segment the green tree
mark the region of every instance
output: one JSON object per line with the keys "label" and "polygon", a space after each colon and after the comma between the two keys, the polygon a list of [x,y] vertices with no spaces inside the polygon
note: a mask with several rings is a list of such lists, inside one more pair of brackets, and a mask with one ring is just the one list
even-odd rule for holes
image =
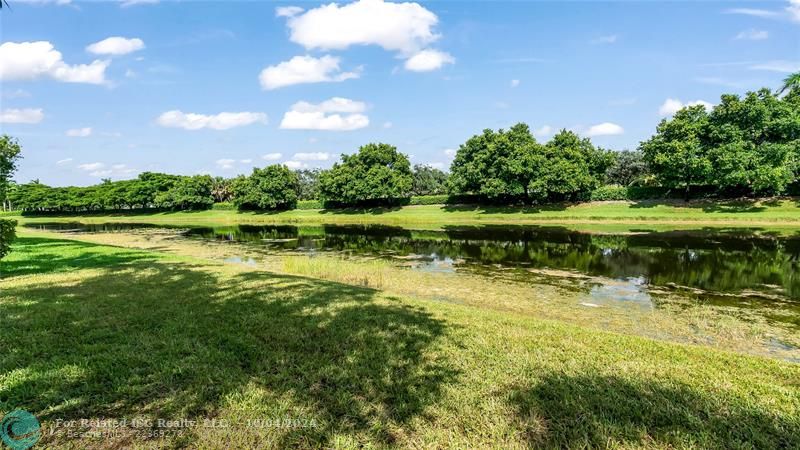
{"label": "green tree", "polygon": [[216,203],[220,203],[227,202],[231,201],[233,197],[232,186],[233,180],[218,176],[213,178],[212,189],[212,195]]}
{"label": "green tree", "polygon": [[167,208],[175,210],[198,210],[207,209],[213,206],[214,200],[212,195],[213,179],[207,175],[199,175],[188,177],[182,177],[168,190],[157,195],[155,200],[156,204],[163,208]]}
{"label": "green tree", "polygon": [[795,73],[791,74],[784,79],[782,86],[777,92],[778,95],[782,94],[787,91],[789,92],[797,90],[800,91],[800,71]]}
{"label": "green tree", "polygon": [[15,233],[15,229],[17,222],[13,220],[0,220],[0,260],[4,257],[9,253],[11,248],[11,244],[16,237]]}
{"label": "green tree", "polygon": [[642,151],[623,151],[616,153],[613,163],[606,172],[605,182],[608,184],[624,186],[629,186],[642,183],[649,176],[649,169],[645,160]]}
{"label": "green tree", "polygon": [[684,199],[689,200],[691,188],[710,185],[712,181],[712,163],[706,143],[708,131],[709,118],[704,106],[698,105],[685,108],[677,112],[672,119],[665,119],[658,125],[656,134],[648,140],[641,143],[640,148],[644,155],[646,161],[663,186],[684,190]]}
{"label": "green tree", "polygon": [[7,135],[2,135],[0,138],[0,203],[5,211],[8,207],[7,196],[12,176],[16,172],[19,159],[21,159],[21,148],[17,140]]}
{"label": "green tree", "polygon": [[449,176],[444,172],[428,165],[421,165],[417,164],[413,168],[412,194],[417,196],[430,195],[439,195],[447,193],[446,183]]}
{"label": "green tree", "polygon": [[472,137],[460,146],[451,167],[450,184],[451,192],[457,194],[476,194],[494,202],[539,202],[584,199],[601,181],[607,168],[613,161],[613,154],[594,147],[588,139],[582,139],[573,132],[563,130],[544,146],[536,142],[527,125],[521,122],[508,130],[486,130],[481,134]]}
{"label": "green tree", "polygon": [[299,179],[295,172],[282,165],[272,165],[262,169],[254,168],[251,176],[239,176],[232,182],[233,202],[238,208],[244,210],[263,210],[290,209],[295,207],[298,199]]}
{"label": "green tree", "polygon": [[303,169],[296,172],[298,176],[299,185],[298,192],[298,200],[316,200],[319,196],[319,177],[321,173],[321,169]]}
{"label": "green tree", "polygon": [[352,155],[342,155],[342,163],[337,163],[329,170],[322,172],[319,179],[320,197],[326,203],[343,206],[392,204],[410,196],[412,185],[412,174],[408,157],[400,152],[393,146],[382,143],[371,143],[361,147],[358,152]]}

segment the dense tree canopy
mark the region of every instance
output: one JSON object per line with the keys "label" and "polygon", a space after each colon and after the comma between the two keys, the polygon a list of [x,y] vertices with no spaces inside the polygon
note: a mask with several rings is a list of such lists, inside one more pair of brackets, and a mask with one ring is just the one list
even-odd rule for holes
{"label": "dense tree canopy", "polygon": [[446,183],[449,176],[444,172],[428,165],[421,165],[417,164],[413,168],[412,194],[417,196],[434,195],[447,194],[447,188]]}
{"label": "dense tree canopy", "polygon": [[293,171],[282,165],[272,165],[262,169],[254,168],[251,176],[241,176],[235,179],[232,186],[233,190],[233,202],[241,209],[261,210],[290,209],[295,207],[298,199],[299,182],[298,175]]}
{"label": "dense tree canopy", "polygon": [[18,161],[21,157],[21,148],[17,140],[7,135],[2,135],[0,138],[0,205],[5,206],[12,176],[16,170]]}
{"label": "dense tree canopy", "polygon": [[83,187],[49,187],[37,181],[18,185],[9,193],[9,200],[14,208],[24,211],[49,212],[94,212],[112,210],[145,209],[202,209],[210,207],[215,199],[211,196],[212,180],[207,176],[185,177],[158,173],[144,172],[136,179],[111,182],[107,180],[98,185]]}
{"label": "dense tree canopy", "polygon": [[720,103],[709,112],[702,106],[687,107],[677,112],[673,118],[663,120],[658,126],[656,135],[641,144],[645,159],[662,185],[666,187],[682,189],[688,199],[691,190],[697,188],[713,188],[721,195],[769,195],[783,192],[788,184],[797,179],[800,150],[800,97],[791,94],[781,99],[765,88],[757,92],[750,92],[744,98],[734,95],[723,95]]}
{"label": "dense tree canopy", "polygon": [[319,198],[319,177],[321,173],[321,169],[303,169],[297,171],[299,183],[298,192],[298,200],[314,200]]}
{"label": "dense tree canopy", "polygon": [[611,153],[594,147],[588,139],[582,139],[571,131],[563,130],[544,145],[537,143],[526,124],[520,123],[507,130],[486,130],[480,135],[476,135],[460,146],[451,167],[450,185],[453,193],[477,194],[491,200],[537,202],[580,199],[586,197],[601,182],[606,170],[614,160]]}
{"label": "dense tree canopy", "polygon": [[613,164],[607,169],[605,182],[610,185],[628,186],[646,184],[649,173],[649,169],[641,151],[622,151],[615,154]]}
{"label": "dense tree canopy", "polygon": [[371,143],[361,147],[357,153],[352,155],[342,155],[342,162],[336,164],[329,170],[322,173],[319,180],[320,196],[323,201],[340,205],[363,205],[390,204],[410,196],[412,185],[412,174],[408,157],[400,152],[393,146],[381,143]]}

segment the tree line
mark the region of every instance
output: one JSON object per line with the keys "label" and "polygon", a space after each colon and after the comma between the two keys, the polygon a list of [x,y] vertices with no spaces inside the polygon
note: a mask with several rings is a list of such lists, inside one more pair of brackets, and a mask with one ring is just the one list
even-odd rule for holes
{"label": "tree line", "polygon": [[[780,195],[797,186],[800,173],[800,82],[788,83],[783,94],[764,89],[741,96],[723,94],[719,103],[708,110],[702,105],[687,107],[660,122],[654,135],[633,151],[619,152],[601,148],[572,131],[562,130],[546,142],[538,142],[526,124],[519,123],[506,130],[486,130],[469,138],[456,152],[449,174],[430,166],[410,164],[409,157],[387,143],[369,143],[350,155],[345,155],[329,169],[293,171],[282,165],[255,168],[251,174],[229,179],[205,175],[181,176],[147,172],[132,180],[110,181],[87,187],[49,187],[37,182],[0,186],[0,196],[17,210],[45,212],[92,212],[141,209],[182,210],[209,209],[214,203],[231,202],[241,210],[271,210],[295,208],[299,201],[316,200],[327,207],[371,206],[401,204],[411,196],[450,195],[462,200],[500,204],[535,204],[592,199],[592,194],[610,186],[651,188],[666,194],[688,198],[700,194],[720,197]],[[6,146],[17,141],[4,137]]]}

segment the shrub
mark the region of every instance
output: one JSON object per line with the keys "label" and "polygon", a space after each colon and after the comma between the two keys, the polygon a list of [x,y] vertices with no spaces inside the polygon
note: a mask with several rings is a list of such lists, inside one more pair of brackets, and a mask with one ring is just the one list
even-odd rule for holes
{"label": "shrub", "polygon": [[446,195],[427,195],[425,196],[415,196],[411,197],[408,204],[411,205],[443,205],[448,203],[450,196]]}
{"label": "shrub", "polygon": [[623,200],[629,200],[628,188],[617,185],[605,185],[594,190],[591,194],[590,201],[600,201]]}
{"label": "shrub", "polygon": [[317,200],[302,200],[297,202],[296,209],[307,210],[322,209],[323,205],[321,201]]}
{"label": "shrub", "polygon": [[16,236],[15,229],[17,222],[13,220],[0,220],[0,260],[9,253],[11,244]]}
{"label": "shrub", "polygon": [[226,211],[235,210],[236,206],[231,202],[218,202],[220,203],[215,203],[212,208],[214,210]]}

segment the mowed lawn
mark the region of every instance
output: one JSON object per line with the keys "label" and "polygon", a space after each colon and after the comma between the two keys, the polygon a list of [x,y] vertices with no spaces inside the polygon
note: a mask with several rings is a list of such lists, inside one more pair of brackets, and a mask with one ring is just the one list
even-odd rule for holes
{"label": "mowed lawn", "polygon": [[219,210],[138,214],[59,215],[16,217],[27,223],[55,221],[112,222],[134,222],[182,225],[209,225],[249,223],[313,224],[380,224],[402,226],[408,228],[439,228],[453,225],[567,223],[586,224],[623,224],[655,226],[677,225],[702,226],[743,226],[800,227],[800,198],[766,200],[672,201],[618,201],[547,205],[539,207],[499,207],[426,205],[389,208],[327,210],[294,210],[279,212],[238,212],[234,210]]}
{"label": "mowed lawn", "polygon": [[[631,448],[800,448],[800,365],[779,361],[621,335],[470,306],[391,296],[376,290],[308,278],[279,275],[249,267],[27,234],[19,239],[0,269],[0,415],[20,407],[37,415],[46,430],[42,444],[60,447],[180,447],[203,448],[296,447],[361,448],[366,447]],[[95,434],[66,435],[58,420],[155,418],[196,420],[160,436],[131,427],[109,437],[100,426],[82,428]]]}

